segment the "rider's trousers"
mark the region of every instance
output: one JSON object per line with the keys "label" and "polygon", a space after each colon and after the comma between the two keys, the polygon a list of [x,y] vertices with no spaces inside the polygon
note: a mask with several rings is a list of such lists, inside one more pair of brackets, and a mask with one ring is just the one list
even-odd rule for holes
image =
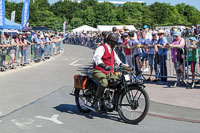
{"label": "rider's trousers", "polygon": [[101,71],[99,70],[94,70],[93,72],[93,76],[94,80],[96,80],[98,84],[98,86],[96,94],[96,98],[102,98],[103,96],[104,91],[105,89],[108,85],[108,80],[110,80],[114,81],[118,79],[118,76],[114,74],[113,75],[107,74],[107,75]]}

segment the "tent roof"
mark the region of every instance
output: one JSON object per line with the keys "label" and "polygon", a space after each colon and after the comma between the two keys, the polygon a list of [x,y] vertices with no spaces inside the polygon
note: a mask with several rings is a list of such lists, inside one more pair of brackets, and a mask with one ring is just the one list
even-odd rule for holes
{"label": "tent roof", "polygon": [[22,29],[22,26],[19,24],[11,21],[5,18],[5,24],[3,28],[1,29],[13,29],[18,30]]}
{"label": "tent roof", "polygon": [[92,27],[87,25],[82,25],[84,26],[81,26],[77,28],[72,30],[73,32],[77,32],[88,31],[98,31],[98,29]]}
{"label": "tent roof", "polygon": [[99,31],[112,31],[112,28],[115,27],[118,29],[120,29],[124,27],[125,26],[130,30],[136,30],[136,28],[132,25],[98,25],[97,28]]}

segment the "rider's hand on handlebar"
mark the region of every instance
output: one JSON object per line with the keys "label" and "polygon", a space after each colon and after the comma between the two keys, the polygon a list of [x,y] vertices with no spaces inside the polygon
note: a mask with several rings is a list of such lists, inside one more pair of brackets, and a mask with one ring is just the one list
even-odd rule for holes
{"label": "rider's hand on handlebar", "polygon": [[100,63],[102,64],[97,65],[107,71],[109,71],[113,69],[112,67],[108,66],[104,65],[106,64]]}

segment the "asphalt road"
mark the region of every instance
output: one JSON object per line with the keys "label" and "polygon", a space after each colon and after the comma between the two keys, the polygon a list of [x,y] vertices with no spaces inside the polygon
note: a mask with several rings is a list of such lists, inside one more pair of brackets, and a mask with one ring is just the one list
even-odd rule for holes
{"label": "asphalt road", "polygon": [[[84,70],[91,61],[93,50],[79,46],[69,45],[64,45],[65,53],[62,55],[42,64],[32,66],[27,69],[23,69],[6,73],[0,73],[0,98],[0,133],[64,133],[103,133],[101,132],[110,133],[170,133],[168,132],[177,133],[199,133],[200,129],[200,124],[188,122],[165,119],[156,117],[148,116],[138,125],[131,125],[122,122],[116,112],[105,115],[98,115],[94,113],[84,114],[79,112],[75,106],[74,97],[69,95],[73,88],[73,75],[84,72]],[[170,106],[165,106],[162,104],[154,104],[152,110],[155,111],[155,108],[163,108],[159,110],[161,114]],[[198,110],[189,110],[194,112],[193,118],[198,115]],[[180,107],[169,107],[176,112]],[[187,108],[181,108],[181,112],[188,112]]]}

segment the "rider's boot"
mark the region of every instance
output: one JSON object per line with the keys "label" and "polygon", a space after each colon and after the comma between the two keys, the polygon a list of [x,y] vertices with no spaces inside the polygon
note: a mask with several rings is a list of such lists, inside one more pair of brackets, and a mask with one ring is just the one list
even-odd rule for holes
{"label": "rider's boot", "polygon": [[95,111],[96,109],[96,112],[100,112],[101,110],[101,100],[102,99],[99,98],[95,99],[94,106]]}
{"label": "rider's boot", "polygon": [[101,99],[103,96],[104,90],[105,88],[103,86],[99,85],[97,89],[96,95],[95,98],[96,96],[94,103],[94,110],[95,108],[96,112],[100,112],[101,111],[101,107],[102,103],[101,104]]}

